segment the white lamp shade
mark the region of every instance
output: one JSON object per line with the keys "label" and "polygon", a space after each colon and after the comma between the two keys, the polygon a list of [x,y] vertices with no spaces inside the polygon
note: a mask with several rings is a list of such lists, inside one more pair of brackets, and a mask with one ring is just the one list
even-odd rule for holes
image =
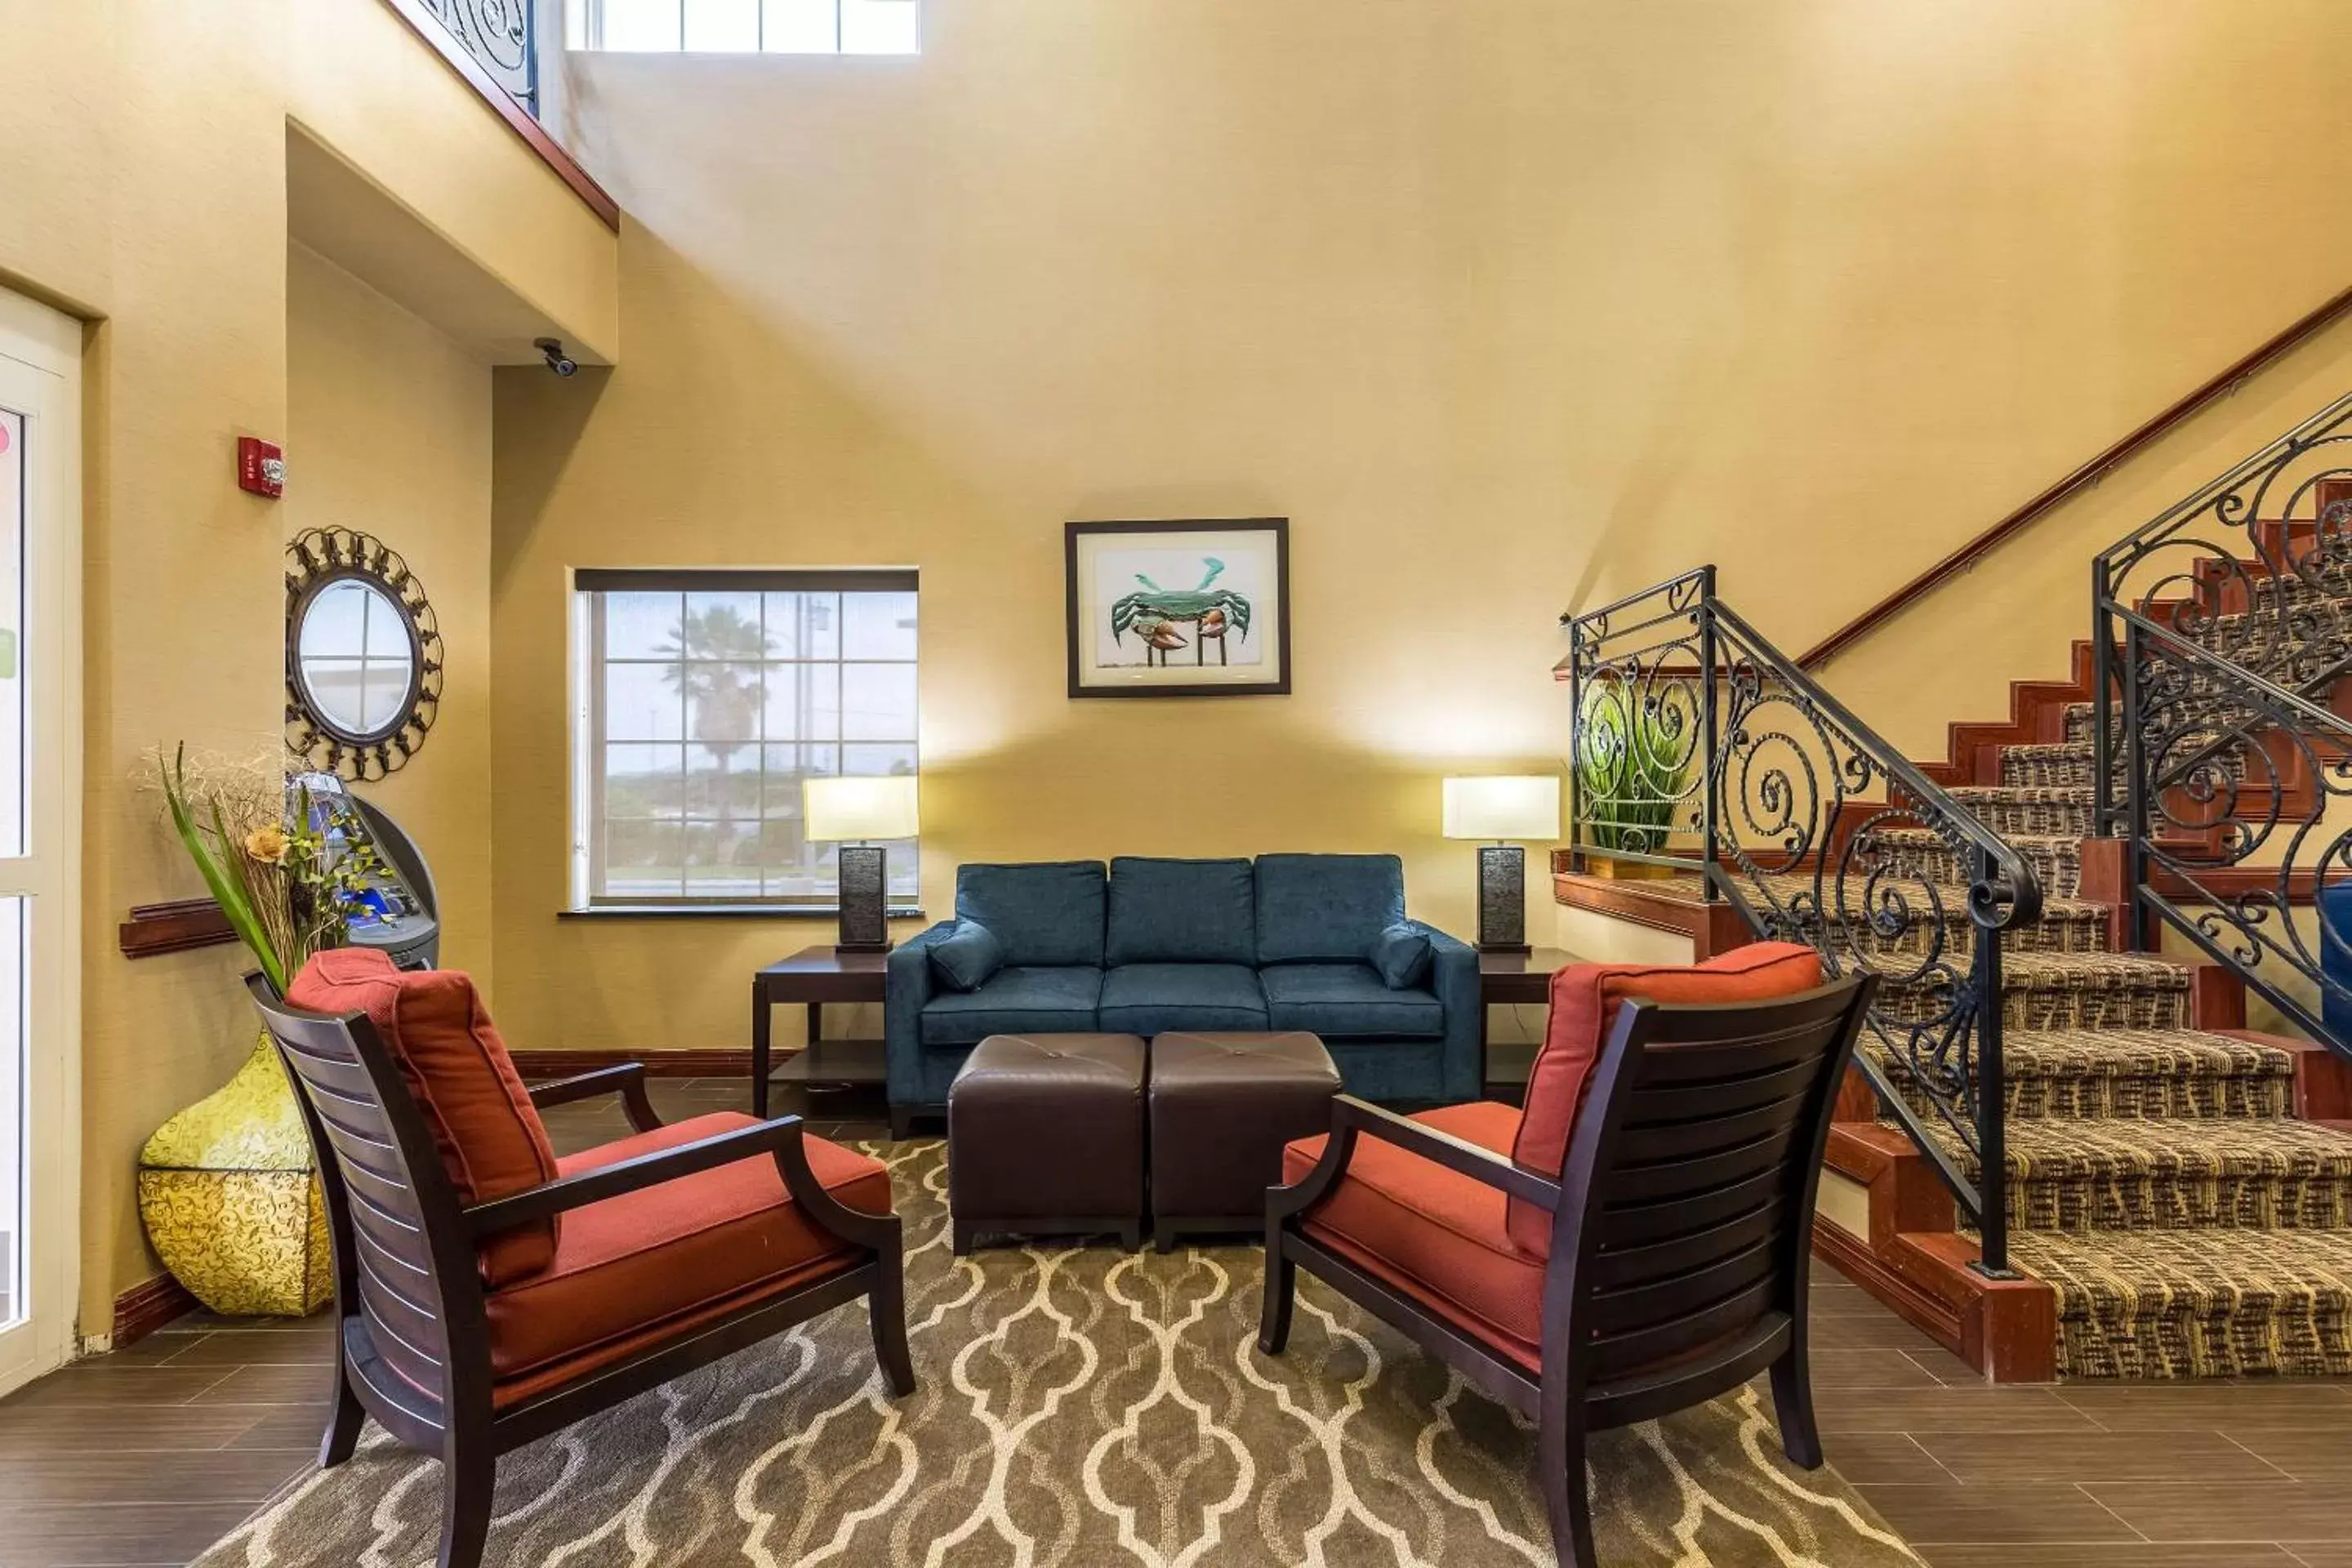
{"label": "white lamp shade", "polygon": [[1496,841],[1549,841],[1559,839],[1560,827],[1560,788],[1559,775],[1452,777],[1443,780],[1443,833],[1445,837]]}
{"label": "white lamp shade", "polygon": [[909,838],[918,835],[917,779],[911,775],[807,778],[803,783],[804,836],[812,841],[866,841]]}

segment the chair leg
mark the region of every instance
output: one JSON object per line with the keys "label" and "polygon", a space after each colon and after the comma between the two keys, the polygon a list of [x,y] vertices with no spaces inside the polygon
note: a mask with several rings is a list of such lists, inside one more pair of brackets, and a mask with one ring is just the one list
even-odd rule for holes
{"label": "chair leg", "polygon": [[1602,1568],[1593,1538],[1590,1504],[1586,1441],[1581,1407],[1571,1408],[1566,1400],[1546,1398],[1539,1411],[1538,1479],[1554,1535],[1556,1558],[1560,1568]]}
{"label": "chair leg", "polygon": [[497,1460],[480,1449],[459,1450],[454,1447],[445,1452],[443,1463],[443,1527],[437,1568],[478,1568],[482,1559],[492,1511]]}
{"label": "chair leg", "polygon": [[1296,1287],[1296,1264],[1283,1248],[1281,1229],[1277,1226],[1268,1230],[1265,1253],[1265,1292],[1258,1346],[1263,1354],[1276,1357],[1285,1352],[1290,1331]]}
{"label": "chair leg", "polygon": [[1791,1462],[1808,1470],[1820,1468],[1824,1458],[1813,1406],[1808,1362],[1801,1336],[1769,1368],[1776,1412],[1785,1453]]}
{"label": "chair leg", "polygon": [[320,1445],[319,1462],[321,1468],[331,1468],[349,1459],[354,1452],[366,1414],[352,1389],[349,1375],[343,1366],[339,1350],[336,1370],[336,1387],[327,1426]]}
{"label": "chair leg", "polygon": [[868,1293],[869,1319],[877,1361],[892,1395],[901,1398],[913,1393],[917,1385],[906,1333],[902,1258],[898,1247],[883,1249],[877,1260],[883,1266],[875,1286]]}

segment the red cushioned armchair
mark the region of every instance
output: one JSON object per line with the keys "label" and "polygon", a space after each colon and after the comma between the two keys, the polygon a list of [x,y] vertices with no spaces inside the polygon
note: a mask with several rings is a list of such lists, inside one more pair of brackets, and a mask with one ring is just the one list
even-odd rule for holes
{"label": "red cushioned armchair", "polygon": [[[883,1378],[895,1395],[915,1387],[904,1329],[900,1229],[881,1163],[804,1132],[799,1119],[714,1114],[665,1126],[655,1114],[634,1063],[526,1089],[465,973],[402,972],[373,950],[346,949],[315,955],[279,1003],[258,975],[247,983],[301,1097],[327,1198],[337,1274],[338,1354],[335,1395],[320,1461],[330,1468],[351,1456],[366,1415],[410,1447],[439,1454],[443,1466],[442,1568],[475,1568],[486,1541],[499,1455],[863,1295]],[[619,1095],[635,1134],[568,1158],[555,1156],[536,1109],[606,1094]]]}
{"label": "red cushioned armchair", "polygon": [[1406,1118],[1346,1096],[1335,1102],[1331,1133],[1287,1147],[1284,1185],[1269,1191],[1262,1351],[1279,1355],[1288,1337],[1297,1268],[1303,1267],[1538,1424],[1538,1476],[1563,1568],[1597,1568],[1584,1468],[1587,1433],[1660,1416],[1715,1396],[1769,1368],[1786,1452],[1807,1468],[1822,1463],[1807,1373],[1806,1290],[1816,1178],[1833,1105],[1872,993],[1869,979],[1823,986],[1813,949],[1766,942],[1694,968],[1570,967],[1553,978],[1551,1024],[1522,1110],[1495,1102],[1456,1105]]}

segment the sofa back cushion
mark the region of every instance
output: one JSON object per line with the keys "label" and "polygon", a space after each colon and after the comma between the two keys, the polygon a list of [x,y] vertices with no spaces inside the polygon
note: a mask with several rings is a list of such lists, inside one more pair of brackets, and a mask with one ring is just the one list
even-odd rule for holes
{"label": "sofa back cushion", "polygon": [[[318,1013],[366,1015],[397,1063],[461,1204],[470,1205],[513,1194],[557,1178],[557,1158],[526,1089],[467,973],[454,971],[403,972],[378,949],[345,948],[313,954],[289,988],[289,1003]],[[554,1258],[558,1222],[551,1218],[487,1237],[477,1249],[484,1283],[492,1289],[540,1272]]]}
{"label": "sofa back cushion", "polygon": [[[1528,1084],[1523,1117],[1512,1153],[1517,1163],[1549,1176],[1559,1176],[1599,1049],[1615,1023],[1620,1003],[1635,996],[1671,1005],[1750,1003],[1805,992],[1822,984],[1819,954],[1808,945],[1761,942],[1733,950],[1696,966],[1576,964],[1556,971],[1551,982],[1549,1026]],[[1509,1202],[1507,1225],[1514,1244],[1538,1256],[1549,1256],[1551,1215],[1516,1197]]]}
{"label": "sofa back cushion", "polygon": [[956,916],[985,926],[1002,946],[1006,966],[1103,966],[1106,893],[1105,867],[1099,861],[965,865],[958,872]]}
{"label": "sofa back cushion", "polygon": [[1260,856],[1255,864],[1256,961],[1261,964],[1297,962],[1365,963],[1384,929],[1405,919],[1402,861],[1393,855],[1279,855]]}
{"label": "sofa back cushion", "polygon": [[1201,963],[1250,965],[1255,962],[1255,877],[1248,859],[1187,859],[1123,857],[1110,862],[1106,963],[1111,966],[1147,963]]}

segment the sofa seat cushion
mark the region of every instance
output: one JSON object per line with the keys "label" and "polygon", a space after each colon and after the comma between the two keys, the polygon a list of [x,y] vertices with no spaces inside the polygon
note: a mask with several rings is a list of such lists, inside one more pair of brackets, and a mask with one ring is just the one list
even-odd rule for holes
{"label": "sofa seat cushion", "polygon": [[1112,860],[1108,886],[1106,964],[1111,967],[1140,963],[1216,963],[1250,965],[1255,963],[1255,873],[1248,859],[1183,859],[1125,857]]}
{"label": "sofa seat cushion", "polygon": [[1268,1027],[1268,1014],[1256,971],[1244,965],[1208,963],[1134,963],[1111,969],[1105,974],[1098,1011],[1099,1026],[1103,1030],[1146,1037],[1178,1031],[1260,1031]]}
{"label": "sofa seat cushion", "polygon": [[[1304,1222],[1306,1234],[1532,1371],[1539,1371],[1544,1260],[1515,1246],[1507,1228],[1505,1193],[1373,1136],[1360,1136],[1346,1175]],[[1423,1111],[1411,1120],[1507,1156],[1520,1122],[1517,1109],[1496,1102],[1475,1102]],[[1303,1181],[1322,1156],[1328,1138],[1318,1136],[1292,1142],[1284,1150],[1283,1178],[1287,1184]]]}
{"label": "sofa seat cushion", "polygon": [[[865,1255],[815,1225],[793,1204],[772,1158],[764,1154],[568,1211],[552,1263],[545,1271],[486,1296],[493,1371],[506,1402],[619,1359],[694,1321],[856,1265]],[[845,1206],[887,1215],[892,1204],[888,1170],[879,1162],[812,1135],[803,1140],[810,1168],[824,1189]],[[572,1175],[756,1124],[750,1116],[728,1112],[703,1116],[605,1144],[560,1161],[562,1174]]]}
{"label": "sofa seat cushion", "polygon": [[[470,1205],[514,1194],[555,1178],[558,1161],[536,1110],[469,975],[458,971],[401,972],[382,950],[352,947],[314,953],[289,986],[289,1003],[322,1014],[364,1013],[397,1063],[461,1204]],[[552,1217],[484,1238],[477,1250],[483,1282],[493,1288],[545,1269],[557,1252],[562,1224]]]}
{"label": "sofa seat cushion", "polygon": [[1103,977],[1100,969],[1085,966],[1010,966],[998,971],[971,992],[937,994],[923,1008],[920,1020],[921,1039],[927,1045],[968,1046],[994,1034],[1042,1034],[1094,1031]]}
{"label": "sofa seat cushion", "polygon": [[1443,1006],[1433,993],[1425,989],[1390,989],[1378,972],[1364,963],[1276,964],[1259,972],[1271,1026],[1277,1030],[1301,1030],[1333,1038],[1418,1038],[1444,1036],[1445,1029]]}

